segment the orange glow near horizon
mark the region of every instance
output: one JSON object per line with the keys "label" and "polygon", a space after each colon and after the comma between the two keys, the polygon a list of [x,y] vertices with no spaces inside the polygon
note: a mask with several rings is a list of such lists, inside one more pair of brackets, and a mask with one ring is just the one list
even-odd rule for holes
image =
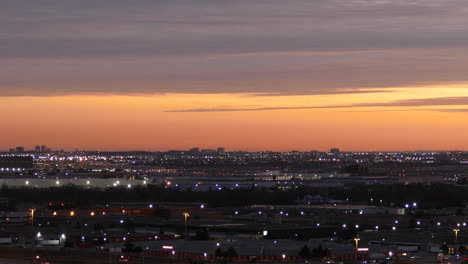
{"label": "orange glow near horizon", "polygon": [[54,149],[72,150],[76,148],[83,150],[144,150],[153,151],[175,149],[184,150],[192,147],[209,148],[224,147],[229,151],[243,150],[254,151],[270,150],[279,151],[298,150],[302,151],[321,150],[338,147],[348,151],[397,150],[467,150],[468,146],[465,136],[468,129],[468,113],[435,111],[434,109],[459,109],[465,106],[363,107],[303,109],[285,109],[258,111],[166,112],[176,110],[201,109],[224,109],[283,108],[348,105],[373,102],[383,103],[400,100],[457,96],[468,96],[468,91],[460,86],[428,87],[389,89],[389,93],[373,93],[303,96],[254,96],[246,94],[171,94],[142,96],[114,95],[81,95],[49,97],[0,97],[0,117],[3,123],[2,139],[0,149],[5,150],[19,145],[31,149],[36,145],[46,145]]}

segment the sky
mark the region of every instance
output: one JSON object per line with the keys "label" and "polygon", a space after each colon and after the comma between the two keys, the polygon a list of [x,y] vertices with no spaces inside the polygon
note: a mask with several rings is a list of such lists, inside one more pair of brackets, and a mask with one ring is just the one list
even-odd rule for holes
{"label": "sky", "polygon": [[159,150],[224,147],[229,151],[244,150],[253,151],[326,150],[335,146],[348,151],[450,150],[468,150],[468,1],[464,0],[208,0],[98,0],[0,0],[0,120],[3,124],[0,136],[0,151],[20,145],[32,150],[35,145],[46,145],[54,149],[115,150]]}

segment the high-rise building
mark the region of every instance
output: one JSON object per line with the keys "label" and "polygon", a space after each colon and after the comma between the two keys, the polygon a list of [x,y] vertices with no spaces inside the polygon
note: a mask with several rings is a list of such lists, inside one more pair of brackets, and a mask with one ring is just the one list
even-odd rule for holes
{"label": "high-rise building", "polygon": [[23,153],[24,151],[24,147],[20,146],[16,147],[16,152],[19,153]]}
{"label": "high-rise building", "polygon": [[35,147],[35,151],[36,153],[40,153],[41,151],[41,146],[37,145]]}
{"label": "high-rise building", "polygon": [[222,153],[223,153],[225,152],[225,148],[221,147],[219,147],[218,149],[217,147],[217,152]]}
{"label": "high-rise building", "polygon": [[44,145],[42,145],[41,148],[41,152],[43,153],[47,152],[47,147]]}

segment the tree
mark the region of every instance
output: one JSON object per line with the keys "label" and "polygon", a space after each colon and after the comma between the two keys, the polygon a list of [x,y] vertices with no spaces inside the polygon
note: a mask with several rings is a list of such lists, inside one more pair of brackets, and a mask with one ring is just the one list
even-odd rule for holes
{"label": "tree", "polygon": [[217,248],[215,251],[215,256],[218,257],[223,257],[224,255],[224,253],[222,249],[221,248]]}
{"label": "tree", "polygon": [[133,251],[134,252],[139,253],[143,252],[143,248],[140,246],[136,246]]}
{"label": "tree", "polygon": [[208,240],[209,238],[209,233],[207,229],[206,228],[201,230],[196,231],[196,234],[195,239],[198,240]]}
{"label": "tree", "polygon": [[447,254],[449,250],[448,246],[445,244],[440,247],[441,252],[444,252],[442,253]]}
{"label": "tree", "polygon": [[307,259],[312,257],[311,251],[310,250],[308,246],[306,245],[304,245],[301,249],[298,254],[301,258]]}
{"label": "tree", "polygon": [[98,232],[103,230],[104,228],[104,226],[103,225],[99,223],[95,223],[93,227],[95,231],[99,231]]}
{"label": "tree", "polygon": [[312,249],[311,256],[314,257],[320,257],[320,258],[329,256],[331,253],[329,249],[327,248],[323,248],[322,245],[320,245],[317,247]]}
{"label": "tree", "polygon": [[129,242],[128,242],[124,244],[124,248],[122,250],[125,252],[133,252],[135,248],[133,244]]}
{"label": "tree", "polygon": [[229,247],[226,252],[225,255],[226,258],[231,259],[238,256],[237,252],[233,247]]}
{"label": "tree", "polygon": [[124,222],[124,227],[127,232],[134,232],[135,226],[135,224],[133,220],[131,219],[126,219]]}
{"label": "tree", "polygon": [[409,228],[412,229],[416,228],[417,224],[417,220],[415,218],[411,218],[408,225]]}

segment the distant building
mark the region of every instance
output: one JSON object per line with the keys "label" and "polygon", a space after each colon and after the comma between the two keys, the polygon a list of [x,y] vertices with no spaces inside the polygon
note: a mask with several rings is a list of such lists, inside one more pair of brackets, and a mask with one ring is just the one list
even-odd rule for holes
{"label": "distant building", "polygon": [[17,147],[16,148],[16,152],[19,153],[23,153],[25,149],[24,148],[24,147],[19,146]]}
{"label": "distant building", "polygon": [[220,146],[217,150],[217,152],[222,153],[226,152],[225,151],[225,148],[221,147]]}
{"label": "distant building", "polygon": [[42,145],[41,148],[41,152],[44,153],[48,151],[47,147],[44,145]]}
{"label": "distant building", "polygon": [[35,147],[35,151],[36,153],[40,153],[41,151],[41,146],[37,145]]}
{"label": "distant building", "polygon": [[338,148],[331,148],[330,151],[330,153],[337,154],[339,154],[340,153],[340,149]]}
{"label": "distant building", "polygon": [[217,151],[213,149],[203,149],[202,148],[201,153],[206,154],[210,154],[218,152]]}
{"label": "distant building", "polygon": [[195,147],[191,149],[190,148],[189,152],[193,153],[197,153],[200,152],[200,149],[197,147]]}
{"label": "distant building", "polygon": [[368,176],[369,174],[369,169],[367,165],[355,164],[353,165],[346,166],[342,168],[342,173],[345,174],[349,174],[352,176]]}

